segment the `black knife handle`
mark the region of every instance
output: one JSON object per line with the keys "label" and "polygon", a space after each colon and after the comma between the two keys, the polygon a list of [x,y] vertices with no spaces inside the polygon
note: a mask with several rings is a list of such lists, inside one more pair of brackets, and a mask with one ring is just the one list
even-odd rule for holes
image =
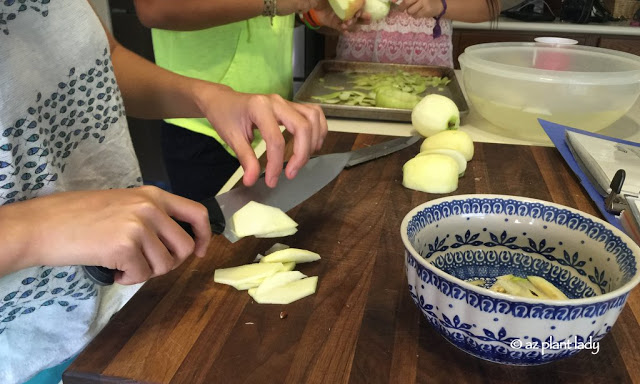
{"label": "black knife handle", "polygon": [[[212,234],[223,234],[226,224],[225,219],[221,209],[215,197],[211,197],[201,202],[207,209],[209,214],[209,218]],[[83,268],[90,280],[99,285],[105,286],[112,285],[114,281],[115,270],[99,266],[83,266]],[[174,219],[180,226],[188,234],[195,239],[195,235],[190,224]]]}

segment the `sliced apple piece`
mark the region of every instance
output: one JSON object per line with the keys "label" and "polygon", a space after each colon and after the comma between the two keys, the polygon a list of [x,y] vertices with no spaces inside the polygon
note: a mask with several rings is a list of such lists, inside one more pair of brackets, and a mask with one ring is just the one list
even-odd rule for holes
{"label": "sliced apple piece", "polygon": [[258,303],[263,304],[288,304],[313,294],[316,292],[318,276],[304,278],[284,285],[275,287],[261,294],[258,294],[259,287],[252,291],[254,300]]}
{"label": "sliced apple piece", "polygon": [[303,279],[308,277],[302,273],[298,271],[287,271],[285,272],[279,272],[267,278],[256,288],[255,295],[263,295],[268,291],[277,287],[285,285],[295,281]]}
{"label": "sliced apple piece", "polygon": [[458,168],[459,176],[462,176],[466,170],[467,166],[467,162],[463,154],[457,150],[445,148],[439,148],[435,149],[428,149],[420,153],[416,156],[421,156],[431,154],[440,154],[449,156],[453,158],[458,164]]}
{"label": "sliced apple piece", "polygon": [[260,260],[260,263],[269,263],[278,262],[282,263],[287,262],[303,263],[315,261],[320,259],[320,255],[316,253],[307,250],[295,248],[289,248],[274,252],[266,256]]}
{"label": "sliced apple piece", "polygon": [[474,152],[474,145],[472,139],[466,132],[458,130],[446,130],[426,138],[421,145],[420,152],[435,149],[442,149],[444,148],[456,150],[463,154],[467,162],[472,159]]}
{"label": "sliced apple piece", "polygon": [[288,245],[280,243],[276,243],[270,247],[270,248],[263,254],[268,255],[274,252],[285,249],[290,248]]}
{"label": "sliced apple piece", "polygon": [[534,286],[540,291],[546,295],[549,299],[558,300],[568,300],[569,298],[561,291],[555,286],[542,277],[536,276],[527,276],[527,278],[533,286]]}
{"label": "sliced apple piece", "polygon": [[282,271],[291,271],[295,268],[296,264],[297,263],[292,261],[290,262],[282,262],[283,266]]}
{"label": "sliced apple piece", "polygon": [[233,232],[239,237],[244,237],[254,235],[263,235],[271,233],[289,231],[297,227],[297,223],[281,210],[277,208],[251,201],[232,215],[231,222]]}
{"label": "sliced apple piece", "polygon": [[292,228],[280,231],[276,231],[263,234],[256,234],[255,237],[258,238],[272,238],[289,236],[294,234],[297,232],[297,228]]}
{"label": "sliced apple piece", "polygon": [[417,156],[405,163],[403,167],[403,186],[412,189],[429,193],[449,193],[455,191],[458,185],[458,178],[459,170],[457,162],[450,156],[438,154],[427,154],[429,155]]}
{"label": "sliced apple piece", "polygon": [[256,263],[227,268],[216,269],[214,273],[214,282],[228,285],[237,286],[261,279],[263,279],[276,273],[283,270],[284,266],[283,263],[276,262],[272,263]]}

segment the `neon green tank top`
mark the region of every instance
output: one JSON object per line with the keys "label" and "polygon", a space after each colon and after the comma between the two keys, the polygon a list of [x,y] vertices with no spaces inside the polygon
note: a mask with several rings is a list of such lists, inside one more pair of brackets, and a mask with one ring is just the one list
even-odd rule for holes
{"label": "neon green tank top", "polygon": [[[182,75],[227,85],[240,92],[255,93],[276,93],[287,99],[292,97],[292,60],[294,15],[274,17],[272,26],[270,17],[260,17],[198,31],[172,31],[153,29],[152,34],[155,58],[157,65]],[[229,153],[234,153],[222,140],[206,119],[169,119],[170,123],[214,138],[224,145]],[[257,136],[253,144],[260,140]]]}

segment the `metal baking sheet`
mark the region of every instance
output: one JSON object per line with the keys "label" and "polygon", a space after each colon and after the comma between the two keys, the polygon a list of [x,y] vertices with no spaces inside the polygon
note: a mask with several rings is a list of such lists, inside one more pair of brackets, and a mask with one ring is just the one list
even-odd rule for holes
{"label": "metal baking sheet", "polygon": [[393,73],[399,70],[426,76],[447,77],[452,80],[441,92],[437,87],[429,87],[422,95],[434,93],[441,94],[450,98],[455,102],[462,116],[468,113],[469,109],[453,69],[448,67],[409,65],[382,63],[355,62],[332,60],[324,60],[319,62],[294,97],[294,101],[304,103],[311,103],[320,105],[327,117],[335,117],[408,122],[411,122],[411,110],[370,106],[356,106],[337,104],[328,104],[312,98],[334,92],[336,91],[327,87],[342,87],[346,90],[353,89],[352,85],[348,83],[350,73],[361,74],[386,72]]}

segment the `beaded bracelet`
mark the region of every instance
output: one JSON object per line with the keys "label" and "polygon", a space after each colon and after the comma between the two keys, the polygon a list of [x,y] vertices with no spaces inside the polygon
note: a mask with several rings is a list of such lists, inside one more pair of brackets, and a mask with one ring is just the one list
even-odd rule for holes
{"label": "beaded bracelet", "polygon": [[277,0],[262,0],[264,1],[262,15],[265,16],[269,16],[271,19],[271,23],[273,26],[273,18],[276,16],[277,12]]}
{"label": "beaded bracelet", "polygon": [[435,25],[433,29],[433,37],[434,39],[440,37],[442,33],[440,22],[441,17],[446,13],[447,8],[447,4],[446,0],[441,0],[443,7],[443,9],[441,13],[436,17],[435,18]]}

